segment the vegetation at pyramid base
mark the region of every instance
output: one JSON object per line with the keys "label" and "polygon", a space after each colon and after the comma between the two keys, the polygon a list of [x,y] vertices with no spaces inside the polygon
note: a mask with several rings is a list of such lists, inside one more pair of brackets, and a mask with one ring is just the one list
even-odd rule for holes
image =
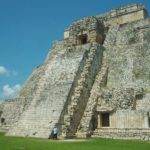
{"label": "vegetation at pyramid base", "polygon": [[45,139],[28,138],[22,137],[23,138],[17,137],[12,137],[4,136],[4,133],[0,133],[0,149],[3,150],[46,150],[50,149],[57,150],[95,150],[99,149],[106,150],[139,150],[143,149],[145,150],[149,150],[150,144],[148,141],[136,141],[122,140],[104,139],[96,138],[98,139],[87,139],[84,141],[85,140],[69,141],[62,141],[58,140],[56,141]]}

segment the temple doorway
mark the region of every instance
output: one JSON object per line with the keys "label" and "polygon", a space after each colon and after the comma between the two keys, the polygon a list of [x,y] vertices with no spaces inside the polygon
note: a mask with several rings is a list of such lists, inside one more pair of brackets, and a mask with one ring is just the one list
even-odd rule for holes
{"label": "temple doorway", "polygon": [[5,118],[1,118],[1,124],[4,125],[5,123]]}
{"label": "temple doorway", "polygon": [[108,127],[110,127],[110,113],[108,112],[97,112],[97,120],[98,124],[97,128]]}
{"label": "temple doorway", "polygon": [[109,127],[110,125],[110,124],[109,121],[110,123],[109,118],[109,113],[102,113],[101,116],[102,127]]}
{"label": "temple doorway", "polygon": [[81,34],[78,38],[78,44],[86,44],[88,39],[87,34],[83,34],[82,36]]}

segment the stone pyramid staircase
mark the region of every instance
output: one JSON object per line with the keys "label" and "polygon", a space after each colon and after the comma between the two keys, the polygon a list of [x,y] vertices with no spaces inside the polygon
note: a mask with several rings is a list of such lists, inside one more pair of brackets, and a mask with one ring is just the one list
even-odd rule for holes
{"label": "stone pyramid staircase", "polygon": [[97,75],[94,83],[92,88],[90,98],[89,98],[83,115],[79,126],[78,129],[77,134],[76,132],[77,137],[87,137],[91,135],[91,129],[92,131],[91,123],[92,117],[94,114],[95,108],[97,104],[97,99],[100,93],[101,88],[105,86],[107,81],[108,69],[107,65],[105,64],[103,64],[102,67]]}
{"label": "stone pyramid staircase", "polygon": [[[71,49],[59,47],[52,49],[44,65],[41,66],[42,68],[40,72],[34,71],[34,79],[32,75],[31,76],[28,83],[28,81],[21,91],[20,96],[32,97],[32,99],[29,103],[28,107],[26,107],[24,111],[21,115],[19,120],[9,129],[7,135],[23,136],[36,137],[40,137],[47,138],[51,132],[55,124],[59,125],[59,121],[66,102],[67,98],[72,87],[75,79],[78,75],[78,71],[81,65],[82,67],[84,62],[88,51],[89,51],[91,44],[87,44],[84,46],[80,46],[69,48]],[[31,85],[31,80],[33,80]]]}
{"label": "stone pyramid staircase", "polygon": [[91,89],[96,75],[101,66],[102,59],[103,53],[103,47],[96,43],[93,43],[89,53],[88,54],[85,65],[84,64],[83,69],[80,74],[80,78],[78,79],[77,84],[71,96],[69,105],[67,107],[64,117],[64,124],[62,128],[62,136],[66,138],[67,137],[74,137],[77,130],[79,124],[85,109],[87,103],[88,97],[89,99]]}

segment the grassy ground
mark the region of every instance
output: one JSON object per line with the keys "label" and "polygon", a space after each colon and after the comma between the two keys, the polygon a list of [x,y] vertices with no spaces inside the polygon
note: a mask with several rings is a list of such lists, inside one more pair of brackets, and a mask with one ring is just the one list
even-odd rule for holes
{"label": "grassy ground", "polygon": [[25,138],[13,137],[8,137],[4,136],[4,133],[0,133],[0,150],[150,150],[150,141],[133,141],[121,140],[103,139],[91,139],[83,141],[70,142],[58,141],[60,140],[54,141],[46,139]]}

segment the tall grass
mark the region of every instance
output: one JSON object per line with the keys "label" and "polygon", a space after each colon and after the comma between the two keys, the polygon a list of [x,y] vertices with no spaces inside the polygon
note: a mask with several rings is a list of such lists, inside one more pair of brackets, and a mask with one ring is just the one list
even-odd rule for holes
{"label": "tall grass", "polygon": [[76,141],[69,142],[59,141],[61,140],[54,141],[46,139],[27,138],[14,137],[10,137],[4,136],[4,133],[0,133],[0,150],[150,150],[150,141],[145,141],[121,140],[103,139],[90,139],[83,141]]}

